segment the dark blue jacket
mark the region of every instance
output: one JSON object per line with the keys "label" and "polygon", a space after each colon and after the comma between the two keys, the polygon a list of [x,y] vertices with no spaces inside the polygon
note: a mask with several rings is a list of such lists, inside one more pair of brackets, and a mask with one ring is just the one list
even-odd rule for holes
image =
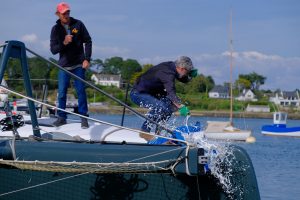
{"label": "dark blue jacket", "polygon": [[[73,35],[72,42],[65,46],[63,42],[67,33],[65,29],[61,24],[60,20],[57,20],[56,25],[53,26],[51,33],[50,39],[50,43],[51,53],[55,54],[59,53],[59,59],[58,64],[63,67],[69,67],[80,64],[85,60],[90,61],[92,52],[92,43],[91,38],[86,28],[83,23],[79,20],[75,19],[71,17],[69,26],[70,28],[71,35]],[[85,49],[83,49],[83,45],[85,42]]]}
{"label": "dark blue jacket", "polygon": [[178,96],[177,98],[175,87],[175,81],[176,79],[184,83],[188,82],[190,80],[188,76],[180,78],[179,79],[179,75],[176,70],[175,63],[173,62],[164,62],[152,67],[142,75],[137,80],[136,84],[134,85],[134,89],[142,93],[147,93],[153,96],[158,97],[160,96],[169,98],[172,102],[176,103],[180,103],[180,100]]}

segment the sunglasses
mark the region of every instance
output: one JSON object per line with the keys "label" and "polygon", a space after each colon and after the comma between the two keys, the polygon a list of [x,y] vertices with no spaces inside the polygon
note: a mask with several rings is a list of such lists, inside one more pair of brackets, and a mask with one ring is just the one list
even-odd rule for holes
{"label": "sunglasses", "polygon": [[65,11],[67,12],[61,13],[60,14],[64,16],[69,15],[70,15],[70,11]]}

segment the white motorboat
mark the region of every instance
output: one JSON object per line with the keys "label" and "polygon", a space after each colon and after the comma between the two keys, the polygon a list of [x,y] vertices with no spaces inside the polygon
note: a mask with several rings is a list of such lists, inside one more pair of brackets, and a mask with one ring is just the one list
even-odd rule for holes
{"label": "white motorboat", "polygon": [[276,112],[274,113],[273,114],[273,125],[266,125],[262,126],[261,131],[261,132],[263,135],[276,136],[283,136],[296,137],[300,137],[300,126],[296,127],[287,127],[287,113],[283,112]]}

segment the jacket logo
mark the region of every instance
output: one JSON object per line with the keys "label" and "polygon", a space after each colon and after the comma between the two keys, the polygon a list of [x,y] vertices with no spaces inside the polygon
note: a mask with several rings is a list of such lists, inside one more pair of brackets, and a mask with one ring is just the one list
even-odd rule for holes
{"label": "jacket logo", "polygon": [[78,32],[79,31],[75,28],[73,28],[72,31],[73,34],[77,34]]}

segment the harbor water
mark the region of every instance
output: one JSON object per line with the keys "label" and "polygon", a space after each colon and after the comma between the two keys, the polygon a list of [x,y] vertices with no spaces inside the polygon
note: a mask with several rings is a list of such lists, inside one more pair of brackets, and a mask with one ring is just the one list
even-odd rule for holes
{"label": "harbor water", "polygon": [[[256,143],[250,143],[234,142],[233,144],[243,147],[248,153],[253,163],[255,170],[261,197],[262,200],[280,200],[284,199],[291,200],[298,200],[300,196],[300,148],[300,138],[284,137],[265,136],[261,134],[260,130],[263,125],[272,124],[272,119],[263,119],[241,118],[239,119],[234,119],[235,126],[245,129],[246,128],[252,130],[252,134],[256,139]],[[127,115],[124,119],[124,126],[135,128],[139,128],[144,119],[142,119],[133,115]],[[121,123],[122,115],[116,115],[91,114],[91,117],[117,124]],[[226,121],[226,118],[196,117],[190,117],[188,123],[192,124],[199,121],[204,125],[206,121],[211,121],[215,120],[220,121]],[[181,117],[177,117],[170,120],[174,127],[183,125],[185,123],[185,119]],[[287,126],[300,126],[300,120],[288,120]]]}

